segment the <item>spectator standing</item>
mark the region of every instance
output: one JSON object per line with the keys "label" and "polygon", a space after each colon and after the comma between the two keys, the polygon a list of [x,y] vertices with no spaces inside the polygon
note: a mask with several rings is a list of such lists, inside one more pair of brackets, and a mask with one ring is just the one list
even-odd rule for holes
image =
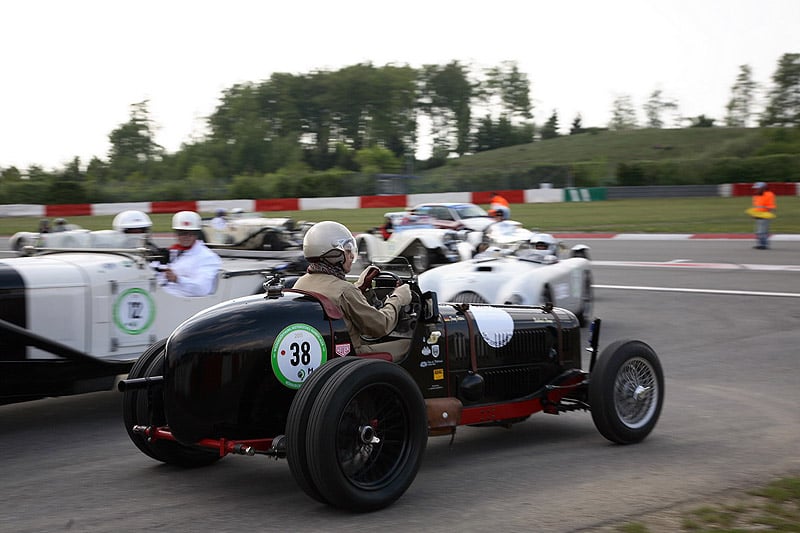
{"label": "spectator standing", "polygon": [[774,218],[774,212],[776,209],[776,201],[774,193],[769,190],[768,185],[764,182],[756,182],[752,187],[754,191],[752,200],[755,223],[755,232],[756,244],[753,248],[762,250],[769,248],[769,228],[771,218]]}
{"label": "spectator standing", "polygon": [[510,206],[508,201],[501,195],[495,192],[492,192],[492,197],[490,201],[490,209],[500,212],[502,214],[503,220],[508,220],[510,217]]}

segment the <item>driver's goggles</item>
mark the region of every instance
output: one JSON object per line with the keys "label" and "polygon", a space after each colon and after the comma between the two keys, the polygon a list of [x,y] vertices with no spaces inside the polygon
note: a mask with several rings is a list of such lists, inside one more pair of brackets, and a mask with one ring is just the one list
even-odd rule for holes
{"label": "driver's goggles", "polygon": [[355,238],[350,237],[348,238],[339,239],[332,242],[331,245],[333,249],[339,249],[343,251],[348,251],[353,252],[356,248]]}

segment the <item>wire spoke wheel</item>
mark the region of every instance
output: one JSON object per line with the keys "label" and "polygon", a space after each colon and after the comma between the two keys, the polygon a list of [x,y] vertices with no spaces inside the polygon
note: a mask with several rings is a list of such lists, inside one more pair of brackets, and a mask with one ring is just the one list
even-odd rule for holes
{"label": "wire spoke wheel", "polygon": [[427,420],[424,400],[418,386],[406,371],[393,363],[371,359],[360,359],[353,363],[342,367],[329,378],[317,398],[310,416],[307,437],[307,452],[308,470],[321,497],[334,506],[356,511],[370,511],[386,507],[402,495],[416,476],[427,441]]}
{"label": "wire spoke wheel", "polygon": [[365,389],[352,399],[346,407],[339,424],[336,439],[336,453],[343,472],[350,482],[366,491],[381,487],[401,465],[401,459],[411,432],[410,413],[404,408],[396,390],[377,386]]}
{"label": "wire spoke wheel", "polygon": [[593,420],[599,432],[610,441],[622,444],[627,444],[641,441],[651,432],[659,418],[664,399],[664,385],[663,372],[659,359],[651,347],[641,341],[623,340],[612,343],[603,351],[590,375],[589,400]]}
{"label": "wire spoke wheel", "polygon": [[653,411],[657,408],[658,386],[655,370],[649,362],[642,358],[634,358],[624,363],[617,375],[614,386],[614,403],[617,415],[624,424],[631,428],[640,428],[652,417]]}

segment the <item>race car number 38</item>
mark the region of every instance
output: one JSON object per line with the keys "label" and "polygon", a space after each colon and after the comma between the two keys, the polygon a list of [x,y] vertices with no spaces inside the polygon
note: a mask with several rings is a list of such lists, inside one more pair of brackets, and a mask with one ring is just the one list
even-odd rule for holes
{"label": "race car number 38", "polygon": [[292,389],[298,389],[311,373],[327,360],[327,347],[321,334],[314,328],[306,324],[293,324],[286,327],[278,334],[272,348],[271,361],[273,372],[277,379],[285,386]]}

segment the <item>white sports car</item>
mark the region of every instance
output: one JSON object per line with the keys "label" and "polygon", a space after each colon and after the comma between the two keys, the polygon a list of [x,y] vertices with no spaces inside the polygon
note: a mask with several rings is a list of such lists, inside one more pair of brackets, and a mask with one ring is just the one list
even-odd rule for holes
{"label": "white sports car", "polygon": [[511,249],[493,247],[472,259],[431,269],[419,275],[418,282],[422,290],[436,292],[440,302],[480,303],[518,305],[552,305],[570,310],[576,315],[583,326],[591,320],[593,304],[592,278],[588,256],[588,248],[584,244],[573,247],[571,258],[559,259],[548,250],[518,249],[512,253]]}
{"label": "white sports car", "polygon": [[406,258],[417,273],[426,271],[431,265],[454,262],[462,259],[458,247],[462,240],[461,236],[454,230],[435,227],[428,217],[412,216],[410,220],[406,220],[400,225],[395,224],[389,237],[385,239],[379,231],[374,230],[356,235],[359,262],[363,267],[375,260],[389,261],[393,258]]}
{"label": "white sports car", "polygon": [[263,292],[266,276],[272,273],[300,274],[307,266],[299,252],[273,252],[238,250],[217,251],[223,259],[214,293],[200,297],[182,297],[169,294],[158,285],[156,273],[159,255],[139,242],[130,242],[138,236],[106,231],[80,233],[80,241],[67,248],[36,249],[35,255],[0,259],[0,340],[3,348],[0,354],[0,405],[39,398],[110,389],[117,375],[124,374],[149,345],[168,336],[175,327],[197,312],[229,299]]}
{"label": "white sports car", "polygon": [[28,231],[17,232],[9,238],[9,249],[17,252],[21,252],[25,246],[36,246],[42,236],[82,233],[90,231],[74,224],[65,224],[65,231],[52,233],[26,232]]}
{"label": "white sports car", "polygon": [[209,219],[203,221],[203,229],[204,241],[213,247],[218,246],[247,249],[280,251],[290,249],[297,249],[301,247],[304,234],[313,223],[303,221],[297,222],[291,218],[285,217],[263,217],[258,213],[232,212],[224,229],[216,229]]}
{"label": "white sports car", "polygon": [[416,205],[408,211],[413,215],[430,217],[433,221],[433,225],[437,227],[458,230],[482,231],[495,220],[484,210],[476,204],[468,203],[442,202],[444,203],[427,203]]}

